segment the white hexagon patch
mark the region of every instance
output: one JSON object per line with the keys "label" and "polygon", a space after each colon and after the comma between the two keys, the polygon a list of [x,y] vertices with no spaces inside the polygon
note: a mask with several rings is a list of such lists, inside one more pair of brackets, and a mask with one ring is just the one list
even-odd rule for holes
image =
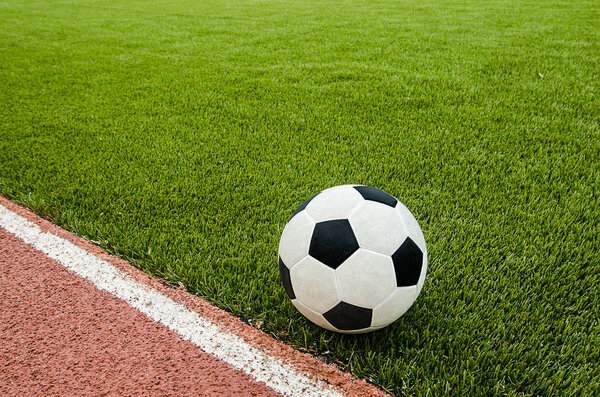
{"label": "white hexagon patch", "polygon": [[307,256],[295,265],[290,271],[290,277],[296,298],[307,307],[318,313],[323,313],[330,309],[340,302],[340,297],[337,288],[334,270],[328,267],[312,257]]}
{"label": "white hexagon patch", "polygon": [[360,247],[375,251],[387,255],[392,255],[400,246],[407,236],[406,229],[398,212],[393,208],[384,204],[372,201],[366,201],[350,216],[349,220]]}
{"label": "white hexagon patch", "polygon": [[347,303],[367,308],[374,308],[394,291],[396,287],[396,281],[393,263],[391,257],[364,249],[360,249],[351,256],[335,271],[342,300]]}
{"label": "white hexagon patch", "polygon": [[363,197],[350,185],[332,187],[325,190],[316,196],[307,206],[305,210],[316,223],[326,220],[341,219],[346,219],[351,213],[357,205],[364,201]]}
{"label": "white hexagon patch", "polygon": [[294,216],[286,225],[281,237],[279,247],[279,255],[286,266],[291,269],[294,265],[302,259],[307,256],[309,249],[311,239],[315,224],[306,213],[303,211]]}
{"label": "white hexagon patch", "polygon": [[294,299],[292,302],[298,311],[308,319],[315,324],[321,327],[333,331],[337,330],[330,324],[329,324],[323,316],[303,304],[298,299]]}
{"label": "white hexagon patch", "polygon": [[373,311],[372,327],[379,327],[388,325],[404,314],[411,306],[414,302],[417,296],[417,286],[411,286],[409,287],[398,287],[389,298],[377,306]]}

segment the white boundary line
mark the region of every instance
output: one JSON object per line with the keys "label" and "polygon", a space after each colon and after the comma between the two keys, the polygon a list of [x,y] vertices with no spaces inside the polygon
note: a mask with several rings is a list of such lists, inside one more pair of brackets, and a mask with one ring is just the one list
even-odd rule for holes
{"label": "white boundary line", "polygon": [[291,396],[336,396],[341,395],[328,385],[298,373],[289,365],[274,357],[267,355],[235,335],[224,331],[196,313],[149,287],[139,284],[114,266],[69,241],[54,234],[42,231],[40,227],[0,204],[0,226],[78,275],[88,280],[99,289],[110,293],[146,315],[153,320],[159,322],[206,352],[215,356],[258,381],[264,382],[278,393]]}

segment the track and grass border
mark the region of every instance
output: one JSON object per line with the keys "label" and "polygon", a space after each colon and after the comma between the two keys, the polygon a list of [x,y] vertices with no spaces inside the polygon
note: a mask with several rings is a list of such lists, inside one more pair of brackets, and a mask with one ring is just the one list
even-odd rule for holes
{"label": "track and grass border", "polygon": [[174,289],[138,270],[125,261],[108,254],[95,245],[64,230],[46,220],[0,196],[0,226],[29,245],[34,247],[81,277],[86,279],[100,289],[108,292],[127,303],[153,320],[160,323],[206,352],[213,355],[258,381],[264,382],[275,391],[285,395],[320,396],[333,395],[386,395],[382,391],[362,380],[357,379],[333,366],[321,362],[307,354],[299,352],[290,347],[247,325],[238,319],[180,288]]}

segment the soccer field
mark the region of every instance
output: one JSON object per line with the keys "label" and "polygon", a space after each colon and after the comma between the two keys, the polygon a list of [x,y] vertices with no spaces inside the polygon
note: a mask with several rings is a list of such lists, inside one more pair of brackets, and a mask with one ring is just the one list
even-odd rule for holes
{"label": "soccer field", "polygon": [[[182,286],[266,332],[397,395],[592,395],[600,393],[600,68],[600,5],[597,1],[449,0],[248,1],[151,0],[27,1],[0,1],[0,194],[26,206],[172,284]],[[333,334],[310,323],[291,304],[278,277],[277,244],[287,219],[301,202],[324,188],[347,183],[371,185],[398,197],[417,217],[428,245],[429,267],[423,291],[411,309],[393,325],[371,334],[353,336]]]}

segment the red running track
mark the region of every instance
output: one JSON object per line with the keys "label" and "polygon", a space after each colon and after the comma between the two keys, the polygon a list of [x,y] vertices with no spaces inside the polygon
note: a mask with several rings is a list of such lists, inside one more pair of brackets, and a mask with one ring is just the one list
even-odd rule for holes
{"label": "red running track", "polygon": [[247,375],[235,370],[225,363],[204,352],[108,293],[77,277],[45,255],[0,229],[0,371],[0,395],[7,395],[167,395],[278,395],[263,383],[256,383]]}

